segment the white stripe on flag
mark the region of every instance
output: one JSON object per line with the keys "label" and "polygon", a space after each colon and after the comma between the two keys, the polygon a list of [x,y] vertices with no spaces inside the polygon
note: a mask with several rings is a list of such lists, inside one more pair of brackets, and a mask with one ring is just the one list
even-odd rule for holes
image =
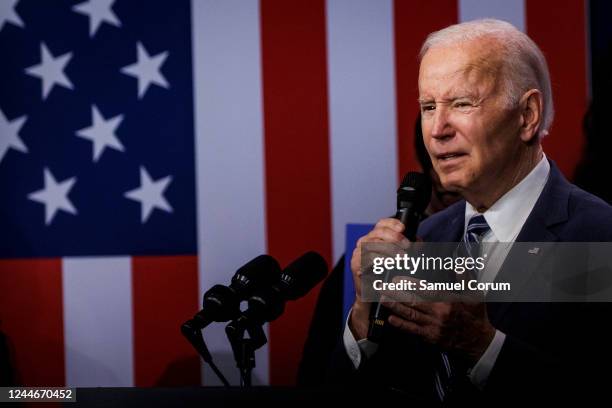
{"label": "white stripe on flag", "polygon": [[116,257],[88,258],[64,258],[62,279],[63,289],[65,359],[66,385],[80,387],[128,387],[134,385],[132,297],[131,258],[127,257]]}
{"label": "white stripe on flag", "polygon": [[[192,1],[194,79],[198,214],[198,245],[200,288],[202,293],[215,284],[228,284],[235,270],[252,258],[266,252],[264,189],[263,138],[259,2],[254,0],[196,1]],[[218,366],[233,384],[238,384],[239,378],[231,350],[226,338],[223,324],[213,324],[204,331],[206,341]],[[253,383],[265,385],[269,382],[268,368],[269,364],[268,347],[265,346],[256,353],[256,367],[253,373]],[[208,367],[204,367],[203,382],[207,385],[221,384]]]}
{"label": "white stripe on flag", "polygon": [[378,1],[358,0],[328,0],[326,12],[329,88],[333,236],[334,261],[344,253],[345,227],[347,223],[371,223],[394,212],[397,183],[397,157],[395,81],[393,27],[393,8],[391,0]]}
{"label": "white stripe on flag", "polygon": [[520,30],[526,32],[525,15],[525,4],[524,0],[459,0],[459,21],[463,22],[481,18],[497,18],[509,22],[515,26]]}

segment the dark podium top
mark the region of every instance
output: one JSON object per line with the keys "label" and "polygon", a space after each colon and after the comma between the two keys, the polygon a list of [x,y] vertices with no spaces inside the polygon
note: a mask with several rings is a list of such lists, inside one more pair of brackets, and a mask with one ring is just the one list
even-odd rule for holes
{"label": "dark podium top", "polygon": [[183,407],[187,406],[210,407],[274,407],[284,403],[287,408],[293,408],[297,406],[308,406],[318,408],[316,404],[336,405],[344,408],[348,408],[350,404],[359,404],[355,406],[364,406],[364,402],[376,404],[394,402],[405,404],[413,400],[406,394],[374,390],[367,391],[352,389],[272,387],[253,387],[249,389],[238,388],[208,387],[199,388],[78,388],[76,394],[77,403],[64,403],[65,408],[88,407],[132,407],[136,406],[149,407]]}

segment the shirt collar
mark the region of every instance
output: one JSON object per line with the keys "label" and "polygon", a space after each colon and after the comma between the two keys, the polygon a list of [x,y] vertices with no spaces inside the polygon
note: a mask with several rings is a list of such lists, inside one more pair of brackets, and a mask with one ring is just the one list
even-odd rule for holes
{"label": "shirt collar", "polygon": [[[491,231],[498,242],[512,242],[515,240],[532,210],[546,183],[550,170],[550,165],[544,153],[543,158],[525,178],[500,198],[487,210],[482,214],[491,228]],[[479,213],[470,203],[466,203],[465,216],[465,227],[466,229],[470,218]]]}

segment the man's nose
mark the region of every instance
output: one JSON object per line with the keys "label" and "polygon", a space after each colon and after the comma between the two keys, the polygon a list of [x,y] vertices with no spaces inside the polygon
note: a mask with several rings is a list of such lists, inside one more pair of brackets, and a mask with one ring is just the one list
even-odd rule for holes
{"label": "man's nose", "polygon": [[433,121],[431,134],[432,138],[443,139],[453,136],[453,132],[452,127],[449,121],[449,114],[448,109],[445,105],[441,104],[436,108],[432,119]]}

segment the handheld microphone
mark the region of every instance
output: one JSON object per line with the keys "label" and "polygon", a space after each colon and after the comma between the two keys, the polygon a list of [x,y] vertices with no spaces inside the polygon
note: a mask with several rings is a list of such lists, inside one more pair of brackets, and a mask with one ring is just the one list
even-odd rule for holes
{"label": "handheld microphone", "polygon": [[282,314],[287,300],[295,300],[304,296],[326,276],[328,271],[327,262],[316,252],[310,251],[300,257],[285,268],[276,283],[268,287],[262,287],[253,294],[248,300],[248,308],[226,327],[226,332],[234,332],[239,329],[250,327],[274,320]]}
{"label": "handheld microphone", "polygon": [[[395,218],[401,221],[405,228],[403,235],[412,242],[416,242],[416,234],[420,220],[431,198],[432,187],[430,178],[421,173],[415,172],[408,172],[404,177],[397,191],[397,210]],[[376,343],[381,341],[389,313],[388,309],[377,302],[371,305],[370,312],[370,323],[367,337],[369,341]],[[388,281],[389,275],[387,274],[384,281]]]}
{"label": "handheld microphone", "polygon": [[250,297],[254,292],[263,287],[268,287],[277,282],[281,273],[281,268],[277,261],[272,257],[268,255],[260,255],[249,262],[236,271],[229,286],[220,285],[216,285],[211,288],[204,294],[203,301],[203,309],[195,315],[193,319],[189,322],[194,328],[202,329],[212,322],[222,322],[231,320],[237,318],[240,314],[240,302]]}

